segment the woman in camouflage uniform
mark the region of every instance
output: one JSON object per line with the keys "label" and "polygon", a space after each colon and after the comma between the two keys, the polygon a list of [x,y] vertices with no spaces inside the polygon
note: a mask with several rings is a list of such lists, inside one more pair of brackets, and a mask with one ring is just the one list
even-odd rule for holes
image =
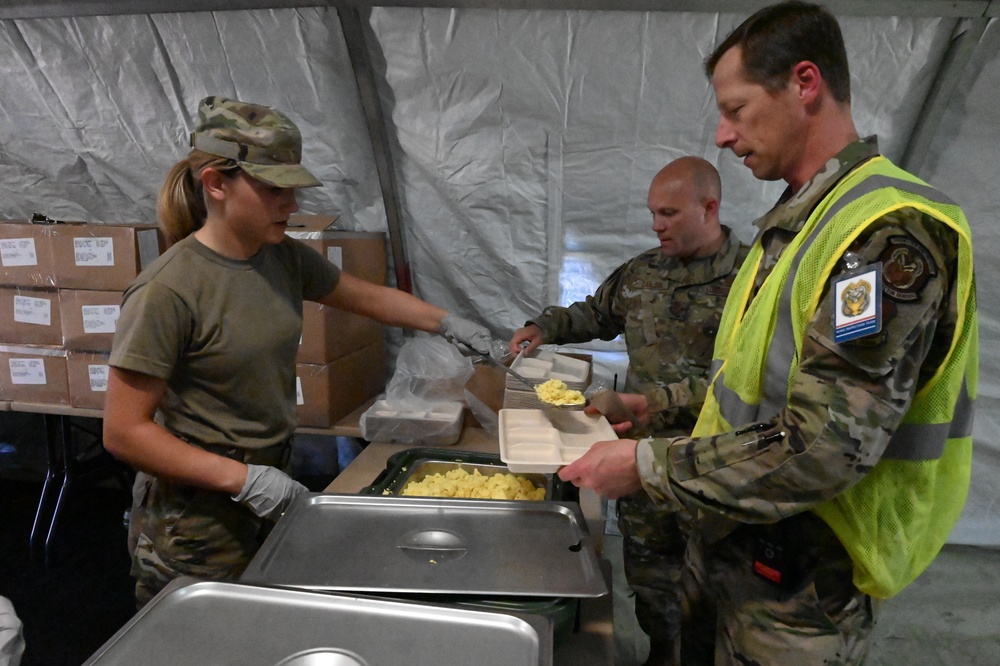
{"label": "woman in camouflage uniform", "polygon": [[321,185],[301,163],[301,138],[297,127],[285,114],[267,107],[213,96],[202,100],[190,154],[170,171],[158,199],[159,222],[171,246],[127,288],[110,359],[111,371],[104,412],[104,444],[108,451],[140,470],[134,487],[130,539],[138,606],[142,606],[171,580],[181,575],[214,580],[236,579],[256,552],[266,532],[304,487],[284,473],[296,420],[295,359],[301,334],[303,299],[312,300],[395,325],[432,332],[489,352],[490,331],[398,290],[376,285],[345,273],[307,246],[284,235],[289,216],[297,210],[295,188]]}

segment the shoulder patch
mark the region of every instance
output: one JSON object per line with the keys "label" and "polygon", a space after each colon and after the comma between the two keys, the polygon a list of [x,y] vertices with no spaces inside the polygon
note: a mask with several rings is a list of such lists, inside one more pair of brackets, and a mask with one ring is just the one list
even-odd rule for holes
{"label": "shoulder patch", "polygon": [[937,275],[937,266],[929,251],[919,242],[908,236],[898,235],[889,238],[887,247],[883,251],[879,258],[883,265],[882,276],[884,295],[898,301],[913,301],[918,299],[921,291],[929,279]]}

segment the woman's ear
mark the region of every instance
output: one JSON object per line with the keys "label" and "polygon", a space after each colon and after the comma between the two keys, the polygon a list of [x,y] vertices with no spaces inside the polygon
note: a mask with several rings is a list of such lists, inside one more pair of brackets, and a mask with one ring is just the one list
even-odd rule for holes
{"label": "woman's ear", "polygon": [[206,197],[216,200],[221,200],[225,198],[225,185],[227,178],[219,171],[213,167],[206,167],[202,171],[200,176],[202,187]]}

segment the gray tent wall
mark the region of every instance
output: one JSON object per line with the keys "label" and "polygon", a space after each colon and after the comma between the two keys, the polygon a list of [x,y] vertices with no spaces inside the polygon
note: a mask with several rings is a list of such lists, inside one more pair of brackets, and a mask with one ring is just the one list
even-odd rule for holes
{"label": "gray tent wall", "polygon": [[[41,2],[0,5],[0,218],[23,219],[37,210],[57,219],[97,221],[155,220],[155,197],[167,169],[185,153],[199,98],[212,93],[276,106],[290,114],[304,132],[305,161],[325,185],[299,193],[303,213],[341,212],[351,229],[390,232],[397,283],[412,277],[416,294],[487,325],[502,339],[545,305],[579,300],[624,259],[655,244],[645,206],[647,184],[659,166],[683,154],[701,155],[718,165],[724,181],[723,219],[745,240],[753,236],[752,220],[770,208],[782,185],[758,183],[734,156],[714,147],[716,106],[701,64],[716,42],[761,3],[542,2],[436,3],[345,3],[342,7],[288,2]],[[996,2],[829,3],[841,18],[852,63],[855,115],[861,132],[878,134],[883,151],[963,204],[974,229],[982,321],[981,381],[977,416],[974,482],[965,514],[951,541],[979,545],[1000,545],[1000,496],[993,481],[1000,471],[1000,373],[1000,302],[988,285],[997,282],[998,204],[991,159],[1000,143],[1000,35]],[[624,369],[621,342],[587,345],[599,357],[605,378]],[[404,338],[393,331],[389,341],[395,350]]]}

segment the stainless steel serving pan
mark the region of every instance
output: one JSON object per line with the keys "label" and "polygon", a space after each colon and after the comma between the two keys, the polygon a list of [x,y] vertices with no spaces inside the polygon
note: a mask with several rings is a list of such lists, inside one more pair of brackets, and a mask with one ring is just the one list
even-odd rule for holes
{"label": "stainless steel serving pan", "polygon": [[142,664],[146,666],[175,666],[181,663],[217,666],[378,666],[396,664],[411,666],[440,666],[444,664],[475,664],[479,666],[551,666],[552,658],[551,622],[546,619],[392,600],[249,586],[235,583],[203,582],[181,579],[170,584],[90,658],[84,666],[108,666],[118,664]]}
{"label": "stainless steel serving pan", "polygon": [[608,592],[589,533],[578,504],[566,502],[343,495],[301,494],[284,515],[241,577],[242,582],[258,585],[272,585],[320,591],[350,591],[379,593],[489,595],[552,597],[598,597]]}

